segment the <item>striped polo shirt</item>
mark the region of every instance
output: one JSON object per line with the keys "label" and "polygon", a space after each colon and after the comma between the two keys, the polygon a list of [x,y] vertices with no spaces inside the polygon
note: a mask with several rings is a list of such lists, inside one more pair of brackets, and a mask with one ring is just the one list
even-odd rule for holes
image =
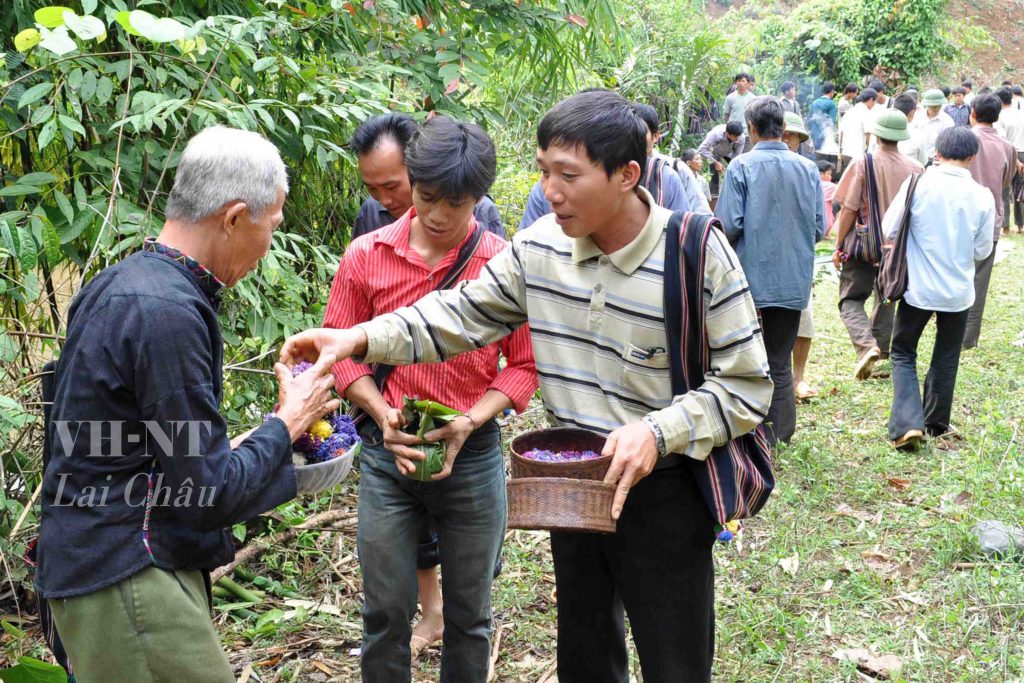
{"label": "striped polo shirt", "polygon": [[647,191],[639,190],[650,209],[649,218],[637,238],[618,251],[605,255],[590,237],[567,238],[550,214],[513,238],[512,244],[492,259],[478,277],[451,290],[429,294],[414,304],[360,325],[369,339],[365,361],[397,364],[435,362],[482,347],[528,322],[545,407],[553,423],[606,433],[650,415],[662,429],[668,451],[702,459],[716,446],[754,428],[765,417],[773,389],[754,304],[737,257],[723,236],[715,232],[707,244],[704,301],[711,360],[702,387],[679,397],[672,394],[663,304],[663,279],[666,227],[672,212],[655,205]]}

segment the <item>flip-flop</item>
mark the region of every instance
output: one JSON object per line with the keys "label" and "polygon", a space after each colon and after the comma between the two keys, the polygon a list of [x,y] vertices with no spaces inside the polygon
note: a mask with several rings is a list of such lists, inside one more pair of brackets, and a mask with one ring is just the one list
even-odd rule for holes
{"label": "flip-flop", "polygon": [[410,642],[411,659],[414,661],[419,658],[420,654],[429,647],[440,644],[441,640],[436,640],[432,642],[421,636],[417,635],[412,635]]}

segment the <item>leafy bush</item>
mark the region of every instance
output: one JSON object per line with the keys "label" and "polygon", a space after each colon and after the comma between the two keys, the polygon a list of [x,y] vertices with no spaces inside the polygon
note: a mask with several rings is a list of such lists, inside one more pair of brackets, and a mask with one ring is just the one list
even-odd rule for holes
{"label": "leafy bush", "polygon": [[839,83],[858,82],[866,74],[878,74],[890,84],[915,84],[947,64],[962,57],[966,45],[988,40],[983,30],[968,26],[952,27],[948,25],[947,0],[807,0],[785,15],[779,14],[766,4],[756,5],[754,11],[756,19],[747,26],[754,36],[749,59],[758,65],[758,76],[771,83],[802,76]]}

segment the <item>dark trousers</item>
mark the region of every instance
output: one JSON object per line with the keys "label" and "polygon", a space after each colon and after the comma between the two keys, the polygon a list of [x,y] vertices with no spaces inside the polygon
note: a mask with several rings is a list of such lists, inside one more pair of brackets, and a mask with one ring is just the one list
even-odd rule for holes
{"label": "dark trousers", "polygon": [[713,198],[714,197],[719,197],[721,186],[721,182],[723,174],[719,173],[713,162],[710,167],[711,171],[711,180],[709,184],[709,190]]}
{"label": "dark trousers", "polygon": [[974,278],[975,302],[969,310],[966,329],[963,341],[963,348],[973,348],[978,346],[984,310],[996,253],[995,244],[990,255],[983,260],[975,262],[975,274]]}
{"label": "dark trousers", "polygon": [[[1024,226],[1024,202],[1017,201],[1016,196],[1016,192],[1021,182],[1019,174],[1014,179],[1010,186],[1004,188],[1002,193],[1003,207],[1003,216],[1002,227],[1007,230],[1011,224],[1011,206],[1013,215],[1013,224],[1019,227]],[[1018,161],[1024,162],[1024,152],[1017,152],[1017,157]]]}
{"label": "dark trousers", "polygon": [[798,330],[801,311],[774,307],[758,309],[770,373],[774,386],[771,404],[765,421],[766,433],[769,443],[773,445],[778,442],[788,443],[795,431],[796,421],[796,403],[793,386],[792,367],[792,353]]}
{"label": "dark trousers", "polygon": [[832,181],[838,183],[841,178],[846,171],[853,160],[852,157],[844,155],[839,155],[839,168],[838,173],[834,174]]}
{"label": "dark trousers", "polygon": [[[876,285],[876,280],[879,267],[862,261],[850,260],[843,264],[840,275],[839,292],[839,309],[841,317],[859,357],[876,346],[884,353],[888,353],[893,326],[894,306],[884,304]],[[874,308],[869,320],[866,310],[867,299],[873,294],[875,298]]]}
{"label": "dark trousers", "polygon": [[[891,350],[892,372],[894,395],[888,426],[889,437],[894,441],[912,429],[925,430],[932,435],[939,435],[948,431],[961,348],[968,315],[968,310],[953,313],[935,312],[917,308],[901,300],[896,314]],[[925,327],[934,313],[937,331],[930,365],[925,381],[923,401],[918,381],[916,361],[918,343]]]}
{"label": "dark trousers", "polygon": [[623,612],[628,615],[645,683],[706,683],[710,680],[714,646],[714,569],[712,559],[715,526],[696,484],[690,464],[655,471],[631,489],[614,534],[552,532],[551,539],[556,579],[558,618],[557,666],[559,683],[626,683],[629,679]]}
{"label": "dark trousers", "polygon": [[[724,171],[720,174],[715,166],[715,162],[710,163],[711,179],[709,186],[709,190],[713,198],[719,196],[721,187],[721,182],[724,176]],[[732,161],[732,157],[724,157],[716,160],[724,165],[729,163]]]}

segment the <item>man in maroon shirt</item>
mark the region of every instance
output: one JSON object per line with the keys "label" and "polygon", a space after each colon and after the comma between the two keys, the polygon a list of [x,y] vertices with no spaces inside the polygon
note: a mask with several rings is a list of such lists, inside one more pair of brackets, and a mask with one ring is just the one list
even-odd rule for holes
{"label": "man in maroon shirt", "polygon": [[[380,387],[370,367],[347,360],[334,366],[337,389],[369,415],[360,431],[365,445],[361,457],[358,544],[364,591],[362,667],[363,681],[410,681],[410,623],[415,613],[417,549],[423,527],[433,518],[437,531],[444,592],[442,681],[484,682],[488,672],[491,627],[490,590],[507,518],[500,432],[493,418],[507,408],[524,409],[538,386],[528,329],[524,326],[500,342],[437,364],[396,367]],[[474,206],[494,182],[496,163],[493,143],[480,127],[437,116],[414,133],[405,152],[414,205],[396,222],[351,242],[334,280],[325,318],[325,327],[348,328],[417,301],[450,277],[452,269],[466,264],[457,280],[474,279],[486,266],[487,261],[505,247],[505,242],[481,227],[473,216]],[[400,430],[404,423],[400,409],[404,395],[433,400],[464,412],[445,427],[425,434],[424,442],[447,441],[445,468],[426,482],[410,478],[423,454],[411,447],[423,441]],[[507,358],[507,366],[499,372],[499,351]]]}
{"label": "man in maroon shirt", "polygon": [[[995,201],[996,217],[993,241],[998,242],[1005,209],[1003,203],[1003,190],[1011,184],[1018,165],[1017,155],[1014,146],[997,132],[993,125],[999,118],[1002,108],[1000,97],[994,94],[985,94],[975,97],[970,116],[970,122],[979,139],[979,149],[970,166],[971,177],[978,183],[990,190]],[[969,312],[963,347],[968,349],[976,347],[979,342],[982,320],[996,252],[994,247],[988,257],[976,263],[975,274],[975,301]],[[1003,89],[1007,103],[1012,102],[1012,93],[1007,89]]]}

